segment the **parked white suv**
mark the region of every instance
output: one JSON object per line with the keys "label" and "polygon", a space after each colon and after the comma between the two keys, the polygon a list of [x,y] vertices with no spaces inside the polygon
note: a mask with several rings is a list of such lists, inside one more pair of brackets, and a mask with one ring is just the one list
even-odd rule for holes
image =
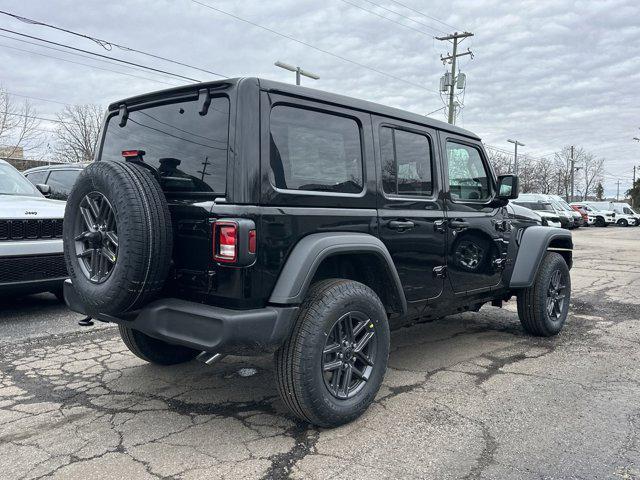
{"label": "parked white suv", "polygon": [[0,160],[0,295],[30,293],[50,291],[61,298],[62,284],[67,276],[67,272],[63,254],[62,235],[62,224],[66,202],[48,199],[18,171],[5,161]]}

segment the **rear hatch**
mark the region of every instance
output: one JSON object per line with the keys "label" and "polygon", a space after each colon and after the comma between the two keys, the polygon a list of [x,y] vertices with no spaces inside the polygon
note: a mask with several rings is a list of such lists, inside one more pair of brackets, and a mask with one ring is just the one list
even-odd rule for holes
{"label": "rear hatch", "polygon": [[211,263],[211,211],[216,202],[226,203],[231,100],[229,83],[194,86],[188,89],[172,90],[134,98],[110,105],[98,160],[123,161],[125,156],[135,156],[154,169],[167,199],[171,213],[174,232],[173,266],[167,286],[172,296],[206,301],[214,289],[215,266]]}

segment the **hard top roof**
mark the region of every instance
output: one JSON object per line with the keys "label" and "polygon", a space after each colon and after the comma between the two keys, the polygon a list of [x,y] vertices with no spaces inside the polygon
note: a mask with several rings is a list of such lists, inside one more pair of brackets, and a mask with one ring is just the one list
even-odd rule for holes
{"label": "hard top roof", "polygon": [[110,110],[115,110],[122,104],[133,104],[173,95],[177,96],[181,93],[209,87],[226,88],[245,82],[255,82],[263,91],[278,92],[313,99],[354,109],[378,114],[414,123],[418,123],[432,128],[446,131],[477,140],[481,140],[477,135],[465,129],[422,115],[364,100],[301,86],[254,77],[241,77],[217,81],[192,84],[148,93],[127,98],[108,105]]}

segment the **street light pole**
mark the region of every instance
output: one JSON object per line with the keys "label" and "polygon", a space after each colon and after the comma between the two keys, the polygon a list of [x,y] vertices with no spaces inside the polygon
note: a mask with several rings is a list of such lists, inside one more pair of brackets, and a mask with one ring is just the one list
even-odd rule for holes
{"label": "street light pole", "polygon": [[510,143],[514,144],[514,149],[515,147],[514,154],[514,169],[513,173],[517,176],[518,170],[518,146],[524,146],[526,145],[516,140],[508,139],[507,141]]}
{"label": "street light pole", "polygon": [[305,76],[312,79],[317,80],[321,77],[313,73],[304,70],[298,66],[293,66],[280,61],[275,61],[274,65],[289,71],[295,72],[296,76],[296,85],[301,85],[301,76]]}

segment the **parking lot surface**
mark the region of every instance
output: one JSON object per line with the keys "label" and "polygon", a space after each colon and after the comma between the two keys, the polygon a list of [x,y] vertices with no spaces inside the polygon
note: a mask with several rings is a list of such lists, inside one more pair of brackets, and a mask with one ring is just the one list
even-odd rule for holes
{"label": "parking lot surface", "polygon": [[0,359],[0,462],[2,478],[291,478],[563,478],[640,478],[640,247],[640,228],[588,228],[574,233],[573,304],[565,330],[556,338],[542,339],[524,336],[511,301],[501,310],[493,307],[393,332],[388,374],[375,403],[361,419],[335,430],[317,430],[286,416],[276,393],[271,358],[229,358],[211,367],[194,362],[173,368],[147,365],[128,352],[113,327],[80,330],[75,324],[80,316],[66,312],[46,296],[36,296],[28,314],[19,313],[28,300],[2,304]]}

